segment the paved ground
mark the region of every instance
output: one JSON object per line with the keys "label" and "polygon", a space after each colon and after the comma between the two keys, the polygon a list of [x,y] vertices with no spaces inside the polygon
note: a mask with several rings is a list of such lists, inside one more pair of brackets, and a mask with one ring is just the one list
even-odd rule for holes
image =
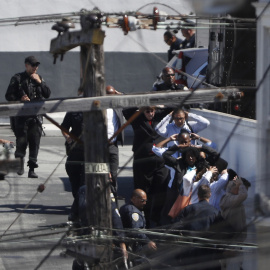
{"label": "paved ground", "polygon": [[[0,181],[0,211],[1,225],[0,232],[1,236],[0,245],[0,270],[9,270],[20,269],[24,270],[35,269],[71,269],[73,259],[68,256],[64,257],[59,254],[66,249],[58,246],[48,257],[44,262],[42,262],[64,234],[66,228],[59,228],[58,225],[66,222],[72,200],[72,195],[68,179],[65,170],[65,158],[64,139],[60,136],[54,136],[47,128],[46,136],[42,138],[39,156],[39,167],[36,171],[39,176],[39,179],[31,179],[27,178],[27,171],[22,177],[14,173],[7,175],[5,181]],[[131,161],[119,175],[119,196],[129,198],[132,188],[132,182],[131,173],[132,163]],[[124,147],[120,147],[120,168],[129,159],[132,154],[130,144],[126,144]],[[15,140],[12,132],[8,126],[2,126],[0,129],[1,138]],[[37,190],[39,184],[46,182],[46,190],[42,193],[38,193]],[[127,143],[131,140],[127,137]]]}
{"label": "paved ground", "polygon": [[[65,159],[64,139],[59,132],[46,124],[46,136],[42,136],[41,146],[39,156],[39,167],[36,171],[39,176],[39,179],[27,179],[27,171],[22,177],[14,173],[7,175],[5,181],[0,181],[0,218],[1,222],[0,233],[0,270],[11,270],[18,269],[25,270],[38,269],[47,270],[72,269],[72,257],[59,255],[66,249],[62,246],[57,244],[61,237],[65,236],[66,228],[59,226],[66,223],[71,204],[73,200],[69,183],[65,170]],[[132,136],[128,130],[126,138],[126,142],[124,147],[119,146],[120,152],[120,169],[123,169],[119,175],[118,179],[119,183],[119,196],[128,199],[133,189],[132,182],[132,162],[129,158],[132,156],[131,145]],[[254,258],[254,253],[248,253],[244,255],[244,269],[256,269],[256,264]],[[0,126],[0,138],[12,140],[15,140],[14,136],[8,125],[4,126]],[[42,193],[38,193],[37,189],[40,183],[46,183],[46,190]],[[247,242],[254,242],[254,231],[251,229]],[[236,264],[234,263],[228,269],[234,269]],[[173,247],[169,244],[166,249]],[[124,204],[124,199],[119,202]],[[160,253],[161,258],[165,254]]]}

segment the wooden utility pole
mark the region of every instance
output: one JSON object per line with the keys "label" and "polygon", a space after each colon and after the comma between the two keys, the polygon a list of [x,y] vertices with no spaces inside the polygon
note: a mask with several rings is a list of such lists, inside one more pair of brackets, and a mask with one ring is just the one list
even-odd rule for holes
{"label": "wooden utility pole", "polygon": [[[105,117],[105,112],[99,109],[100,102],[98,101],[93,104],[92,110],[84,113],[84,129],[85,169],[85,179],[87,187],[87,215],[89,223],[93,228],[92,235],[100,237],[100,241],[104,236],[105,242],[100,249],[99,243],[94,240],[92,243],[99,260],[102,263],[109,263],[112,258],[112,248],[107,238],[111,232],[111,214],[110,187],[108,177],[109,170],[108,157],[107,131]],[[83,89],[85,97],[105,95],[104,64],[104,60],[103,45],[92,45],[90,46],[81,46],[81,57],[82,69],[84,72]],[[91,269],[101,269],[98,264]],[[109,269],[111,267],[106,268],[103,264],[102,269]],[[84,65],[84,59],[89,60]],[[98,228],[106,228],[101,230]]]}
{"label": "wooden utility pole", "polygon": [[[78,250],[91,269],[111,269],[112,252],[112,248],[110,240],[111,230],[111,209],[110,194],[108,154],[107,132],[105,111],[100,110],[100,102],[96,101],[89,105],[89,109],[83,113],[84,121],[84,130],[83,137],[85,157],[85,182],[87,187],[86,194],[87,216],[90,227],[90,241],[77,245]],[[53,53],[55,60],[60,53],[62,59],[65,52],[77,46],[81,48],[80,54],[81,64],[81,83],[80,90],[84,93],[84,97],[93,97],[105,95],[104,62],[103,41],[106,34],[101,30],[100,25],[93,20],[96,16],[87,16],[87,14],[81,16],[82,31],[65,32],[51,42],[51,48],[50,52]]]}

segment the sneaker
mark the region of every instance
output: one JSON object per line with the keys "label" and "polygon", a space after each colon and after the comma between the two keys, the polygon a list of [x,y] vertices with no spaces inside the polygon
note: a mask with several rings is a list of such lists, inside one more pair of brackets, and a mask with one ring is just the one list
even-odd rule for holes
{"label": "sneaker", "polygon": [[28,174],[28,178],[38,178],[38,176],[33,170],[29,170]]}
{"label": "sneaker", "polygon": [[20,168],[18,172],[17,170],[17,174],[19,175],[23,175],[24,173],[24,158],[20,158]]}

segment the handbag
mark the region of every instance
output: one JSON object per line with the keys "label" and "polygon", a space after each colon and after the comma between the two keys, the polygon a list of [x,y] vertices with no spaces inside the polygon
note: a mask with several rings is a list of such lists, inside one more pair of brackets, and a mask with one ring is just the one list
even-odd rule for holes
{"label": "handbag", "polygon": [[188,196],[187,196],[179,194],[176,200],[170,210],[168,214],[168,216],[169,216],[174,219],[174,218],[178,216],[181,211],[187,206],[190,204],[191,196],[192,192],[191,190]]}

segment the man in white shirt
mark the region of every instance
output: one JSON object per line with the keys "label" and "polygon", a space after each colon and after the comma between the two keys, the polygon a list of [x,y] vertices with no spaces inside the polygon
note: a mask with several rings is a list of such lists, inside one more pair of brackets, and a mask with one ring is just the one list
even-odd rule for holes
{"label": "man in white shirt", "polygon": [[[119,151],[117,143],[119,140],[123,147],[124,139],[124,133],[123,131],[121,132],[116,136],[112,139],[111,138],[119,128],[123,125],[124,121],[121,109],[112,109],[110,108],[106,110],[107,112],[107,128],[108,140],[111,139],[109,145],[109,152],[110,174],[110,179],[112,186],[111,188],[113,192],[115,197],[117,197],[117,172],[119,165]],[[120,95],[123,93],[121,93],[116,90],[115,90],[113,86],[108,85],[106,88],[106,94],[109,95]]]}
{"label": "man in white shirt", "polygon": [[[205,118],[201,116],[197,115],[193,113],[187,112],[182,109],[177,108],[179,109],[176,109],[161,120],[161,122],[157,125],[155,129],[158,134],[163,137],[168,138],[173,135],[175,134],[179,134],[182,128],[183,129],[184,129],[191,133],[197,133],[203,130],[209,126],[210,122]],[[171,141],[166,145],[169,147],[174,145],[177,144],[177,141]],[[193,140],[190,144],[195,144]],[[190,121],[187,121],[188,117]],[[172,122],[170,121],[173,120]]]}

